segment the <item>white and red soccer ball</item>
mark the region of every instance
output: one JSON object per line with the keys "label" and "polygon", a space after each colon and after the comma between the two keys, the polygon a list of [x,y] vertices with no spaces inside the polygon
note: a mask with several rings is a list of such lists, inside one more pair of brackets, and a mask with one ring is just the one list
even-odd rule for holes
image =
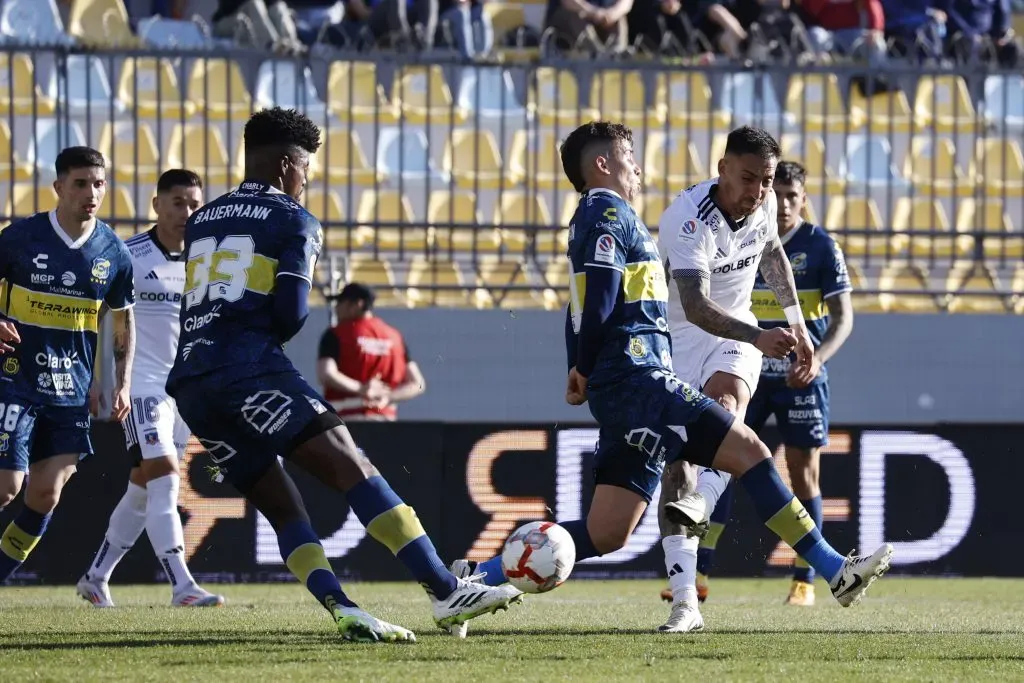
{"label": "white and red soccer ball", "polygon": [[576,554],[575,544],[567,530],[553,522],[532,522],[517,529],[506,541],[502,555],[502,569],[509,582],[524,593],[540,593],[552,590],[567,580],[574,566]]}

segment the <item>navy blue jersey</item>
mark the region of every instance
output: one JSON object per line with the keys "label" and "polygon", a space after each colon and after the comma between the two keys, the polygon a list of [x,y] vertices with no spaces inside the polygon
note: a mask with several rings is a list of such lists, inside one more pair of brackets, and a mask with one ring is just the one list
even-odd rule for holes
{"label": "navy blue jersey", "polygon": [[664,270],[655,241],[630,205],[615,193],[599,189],[588,192],[581,200],[570,225],[568,256],[570,263],[570,307],[573,329],[566,337],[569,357],[574,357],[587,284],[586,269],[597,267],[614,269],[622,273],[622,284],[596,364],[588,379],[591,386],[599,387],[615,383],[638,372],[659,369],[671,371],[671,345],[666,318],[668,291]]}
{"label": "navy blue jersey", "polygon": [[59,226],[54,212],[38,214],[15,223],[0,232],[0,279],[5,281],[0,292],[0,312],[15,322],[21,339],[14,352],[0,358],[0,391],[38,405],[51,406],[81,406],[85,404],[92,379],[101,303],[114,310],[121,310],[134,305],[133,264],[126,247],[107,224],[97,220],[93,229],[74,242]]}
{"label": "navy blue jersey", "polygon": [[311,281],[323,240],[320,222],[292,198],[263,183],[246,181],[238,190],[219,197],[191,216],[186,226],[185,251],[187,255],[185,292],[180,314],[180,339],[174,364],[169,375],[167,386],[169,393],[183,379],[225,370],[240,378],[257,374],[290,371],[293,367],[284,352],[280,336],[273,326],[273,299],[277,277],[296,277]]}
{"label": "navy blue jersey", "polygon": [[[790,261],[801,307],[812,342],[816,349],[821,343],[830,322],[825,300],[840,293],[853,291],[843,255],[840,248],[825,230],[806,221],[783,237],[785,251]],[[762,277],[758,275],[752,297],[752,310],[757,317],[759,326],[766,329],[788,325],[784,313],[774,293],[770,290]],[[790,359],[776,360],[765,357],[762,366],[762,377],[786,377]]]}

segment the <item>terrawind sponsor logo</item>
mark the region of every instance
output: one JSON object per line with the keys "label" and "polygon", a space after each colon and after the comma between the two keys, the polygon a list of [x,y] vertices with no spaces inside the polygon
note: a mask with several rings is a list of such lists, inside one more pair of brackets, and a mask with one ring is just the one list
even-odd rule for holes
{"label": "terrawind sponsor logo", "polygon": [[55,303],[36,301],[30,301],[30,307],[41,311],[69,315],[79,315],[83,314],[98,315],[98,307],[85,305],[81,306],[74,306]]}

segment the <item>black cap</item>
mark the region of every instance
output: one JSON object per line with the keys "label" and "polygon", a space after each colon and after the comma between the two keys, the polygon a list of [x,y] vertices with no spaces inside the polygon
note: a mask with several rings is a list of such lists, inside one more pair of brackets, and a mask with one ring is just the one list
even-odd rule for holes
{"label": "black cap", "polygon": [[366,311],[372,308],[374,303],[375,297],[373,290],[362,283],[352,282],[345,286],[340,293],[327,297],[331,300],[336,301],[350,301],[365,302]]}

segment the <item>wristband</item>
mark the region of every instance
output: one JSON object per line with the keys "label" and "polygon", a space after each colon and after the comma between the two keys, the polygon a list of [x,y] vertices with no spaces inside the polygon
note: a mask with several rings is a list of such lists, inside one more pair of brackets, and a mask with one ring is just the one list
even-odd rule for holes
{"label": "wristband", "polygon": [[794,304],[783,309],[787,322],[792,326],[805,325],[805,321],[801,309],[799,305]]}

